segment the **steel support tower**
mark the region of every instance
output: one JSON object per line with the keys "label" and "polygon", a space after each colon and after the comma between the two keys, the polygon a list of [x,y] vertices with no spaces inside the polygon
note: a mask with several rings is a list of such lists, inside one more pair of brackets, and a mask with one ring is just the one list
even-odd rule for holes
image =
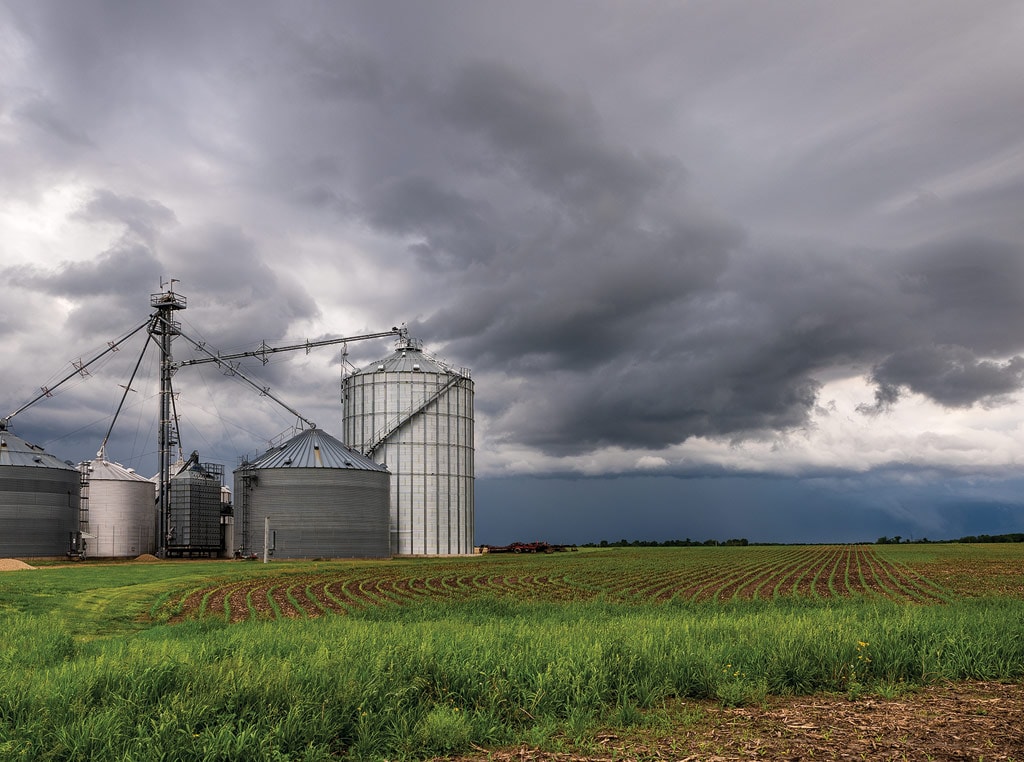
{"label": "steel support tower", "polygon": [[167,556],[170,504],[170,474],[173,448],[177,443],[177,428],[173,410],[173,397],[172,378],[176,367],[173,361],[172,348],[173,338],[181,333],[180,323],[174,320],[174,312],[185,309],[188,303],[185,297],[172,291],[175,281],[171,279],[168,290],[151,295],[151,306],[157,310],[150,324],[149,333],[156,339],[160,349],[161,360],[160,393],[160,415],[158,441],[160,467],[159,471],[158,502],[159,520],[158,555],[163,558]]}

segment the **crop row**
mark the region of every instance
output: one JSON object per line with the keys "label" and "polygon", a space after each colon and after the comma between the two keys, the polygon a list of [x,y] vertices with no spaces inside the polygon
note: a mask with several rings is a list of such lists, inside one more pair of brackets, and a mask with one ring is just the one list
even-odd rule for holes
{"label": "crop row", "polygon": [[745,599],[770,599],[786,596],[825,598],[860,596],[880,596],[894,600],[933,602],[946,600],[949,596],[943,589],[906,566],[894,564],[878,555],[872,546],[812,546],[757,548],[744,549],[742,557],[730,556],[712,557],[704,565],[662,570],[641,569],[627,575],[601,575],[600,571],[590,575],[588,586],[617,597],[659,601],[672,600],[691,601]]}
{"label": "crop row", "polygon": [[637,556],[634,564],[607,563],[609,556],[600,553],[538,558],[473,558],[415,565],[387,564],[282,573],[270,576],[213,583],[174,596],[163,606],[163,615],[171,621],[213,615],[235,622],[251,619],[302,618],[348,613],[374,607],[430,602],[465,601],[483,597],[556,602],[603,600],[631,603],[691,602],[789,598],[821,599],[867,597],[919,603],[939,603],[950,599],[946,590],[907,566],[885,559],[870,546],[790,546],[724,549],[719,553],[689,554],[685,551]]}

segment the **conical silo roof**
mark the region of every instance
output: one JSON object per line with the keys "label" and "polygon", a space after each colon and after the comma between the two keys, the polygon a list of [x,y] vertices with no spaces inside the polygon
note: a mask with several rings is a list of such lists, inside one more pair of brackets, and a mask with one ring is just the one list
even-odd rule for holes
{"label": "conical silo roof", "polygon": [[417,372],[445,374],[452,372],[451,368],[429,354],[423,351],[421,347],[414,343],[410,343],[397,349],[387,357],[364,367],[357,373],[394,372]]}
{"label": "conical silo roof", "polygon": [[387,467],[379,464],[355,451],[320,429],[307,429],[283,444],[271,449],[248,464],[249,468],[320,468],[351,469],[375,471],[387,471]]}
{"label": "conical silo roof", "polygon": [[0,465],[12,466],[35,467],[76,471],[74,467],[67,464],[55,456],[47,453],[41,447],[27,442],[5,428],[0,428]]}
{"label": "conical silo roof", "polygon": [[89,480],[94,481],[132,481],[149,482],[150,480],[116,462],[109,461],[104,458],[98,457],[88,462],[89,472]]}

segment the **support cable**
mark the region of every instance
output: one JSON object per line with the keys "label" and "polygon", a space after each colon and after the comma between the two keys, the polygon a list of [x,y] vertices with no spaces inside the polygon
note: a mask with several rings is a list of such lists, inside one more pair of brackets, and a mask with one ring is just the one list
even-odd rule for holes
{"label": "support cable", "polygon": [[149,326],[154,316],[150,316],[145,323],[136,328],[122,338],[114,342],[109,342],[107,348],[87,362],[73,362],[74,370],[51,387],[43,387],[41,393],[18,409],[6,416],[0,419],[0,428],[6,429],[11,419],[45,397],[51,397],[54,390],[72,378],[83,374],[87,368],[110,352],[117,351],[120,345],[140,331]]}
{"label": "support cable", "polygon": [[128,382],[124,387],[124,392],[99,449],[97,453],[97,458],[105,459],[105,454],[106,446],[129,393],[135,391],[132,386],[149,345],[149,341],[145,341],[143,346]]}
{"label": "support cable", "polygon": [[[232,364],[226,360],[239,356],[254,356],[259,353],[242,353],[238,355],[229,355],[223,356],[217,355],[208,350],[202,343],[196,341],[184,333],[180,333],[181,336],[191,343],[196,350],[204,353],[209,357],[179,363],[180,366],[191,365],[207,362],[213,362],[226,371],[228,375],[236,375],[255,389],[262,395],[267,397],[278,404],[307,425],[311,429],[317,428],[315,423],[302,415],[270,392],[269,387],[263,387],[247,376],[241,369],[238,363]],[[276,349],[268,348],[269,351],[284,351],[285,348]],[[304,348],[306,345],[298,345],[292,348]]]}

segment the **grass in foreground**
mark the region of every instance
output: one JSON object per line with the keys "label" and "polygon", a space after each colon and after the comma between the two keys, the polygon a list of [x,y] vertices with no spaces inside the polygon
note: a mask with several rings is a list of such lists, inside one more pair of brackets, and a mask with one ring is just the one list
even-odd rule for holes
{"label": "grass in foreground", "polygon": [[[853,699],[863,695],[894,696],[924,684],[971,679],[1017,681],[1024,679],[1024,600],[1011,593],[1019,588],[1021,548],[884,548],[896,571],[877,573],[881,592],[906,598],[854,594],[868,570],[822,548],[808,550],[818,567],[807,567],[793,549],[732,549],[633,550],[554,557],[308,564],[179,563],[99,565],[5,573],[0,584],[0,760],[244,760],[412,759],[518,743],[551,748],[584,746],[599,728],[643,729],[678,720],[681,705],[693,699],[711,699],[727,706],[761,703],[767,696],[832,692]],[[398,606],[381,599],[347,614],[227,624],[224,608],[174,626],[154,621],[191,595],[237,583],[273,586],[313,574],[339,575],[348,580],[387,576],[423,580]],[[666,596],[660,575],[681,590],[719,590],[730,597]]]}
{"label": "grass in foreground", "polygon": [[134,636],[81,642],[59,620],[47,616],[17,615],[7,618],[0,658],[0,758],[13,760],[188,759],[237,760],[419,758],[521,742],[544,746],[585,736],[599,726],[628,727],[656,721],[667,698],[714,698],[728,705],[760,702],[766,695],[840,691],[854,697],[869,692],[901,691],[922,683],[973,678],[1020,680],[1024,671],[1024,639],[1017,634],[1024,608],[1020,601],[973,601],[954,606],[913,607],[881,602],[835,606],[805,602],[710,604],[646,607],[617,604],[524,604],[496,600],[377,609],[356,616],[232,625],[213,619],[151,629]]}

